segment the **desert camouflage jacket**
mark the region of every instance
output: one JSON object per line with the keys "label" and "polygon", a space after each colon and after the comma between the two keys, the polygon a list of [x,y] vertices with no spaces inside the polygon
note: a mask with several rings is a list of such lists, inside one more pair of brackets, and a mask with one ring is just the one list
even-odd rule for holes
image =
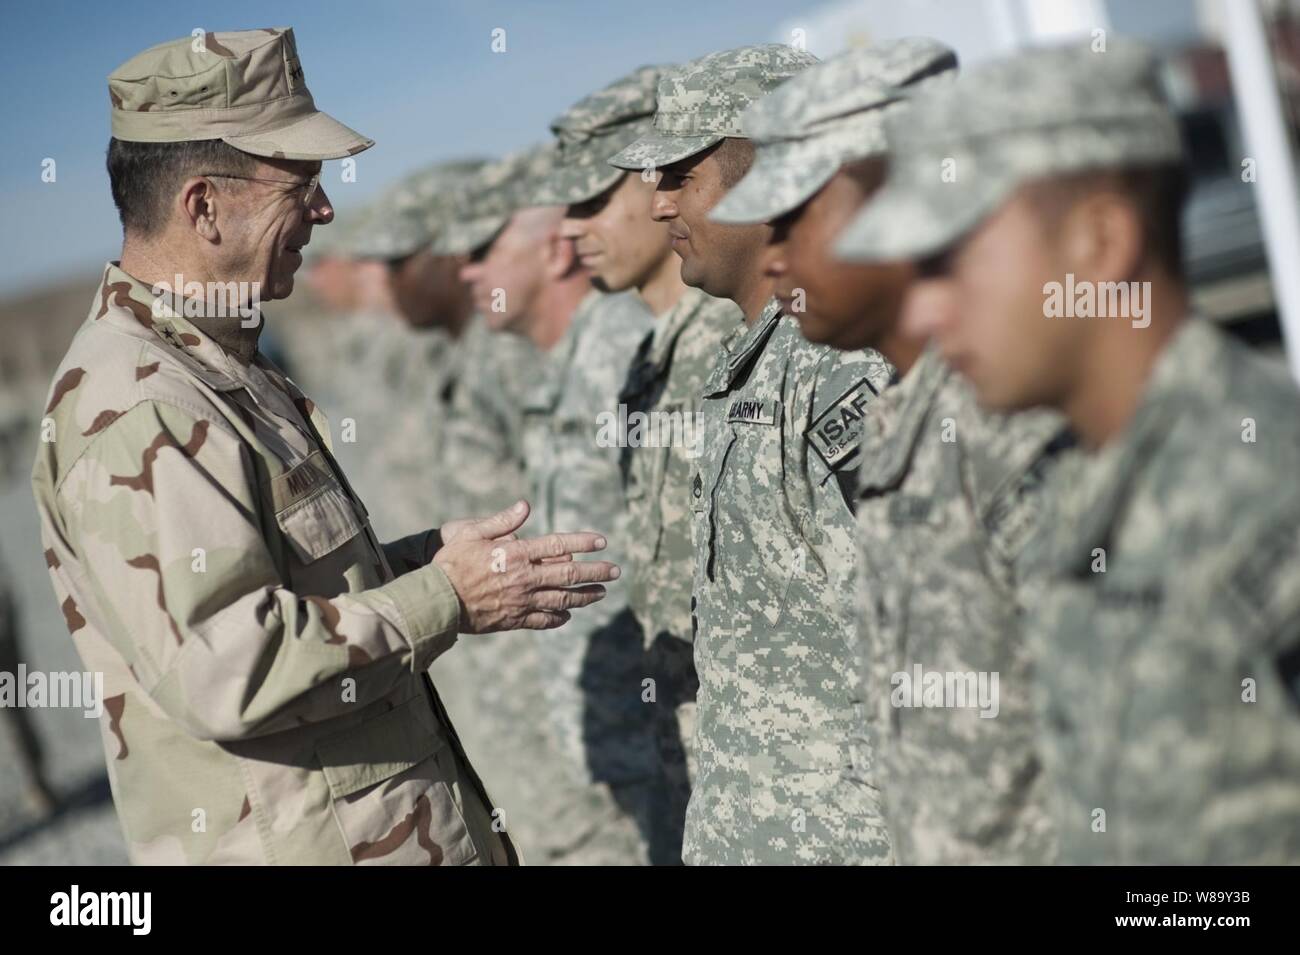
{"label": "desert camouflage jacket", "polygon": [[257,329],[243,329],[236,318],[193,319],[111,264],[51,388],[33,480],[50,574],[63,614],[86,668],[105,673],[103,739],[115,801],[133,860],[143,863],[385,863],[452,864],[507,861],[515,856],[507,840],[493,831],[488,801],[424,672],[433,658],[456,642],[460,601],[431,557],[437,536],[429,532],[382,546],[331,453],[328,421],[256,348]]}

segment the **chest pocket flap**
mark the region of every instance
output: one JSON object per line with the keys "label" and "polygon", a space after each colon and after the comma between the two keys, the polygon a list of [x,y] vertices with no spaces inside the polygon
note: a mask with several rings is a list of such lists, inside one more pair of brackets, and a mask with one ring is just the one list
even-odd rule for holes
{"label": "chest pocket flap", "polygon": [[348,494],[335,477],[320,451],[315,451],[302,462],[272,480],[272,493],[277,521],[298,560],[305,564],[318,560],[355,536],[362,528],[362,523]]}

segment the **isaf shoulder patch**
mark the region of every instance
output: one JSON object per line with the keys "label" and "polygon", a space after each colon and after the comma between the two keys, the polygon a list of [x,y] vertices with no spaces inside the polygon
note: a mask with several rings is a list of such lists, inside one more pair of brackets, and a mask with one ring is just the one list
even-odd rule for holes
{"label": "isaf shoulder patch", "polygon": [[862,434],[866,406],[879,392],[865,376],[828,405],[812,422],[804,435],[831,471],[839,471],[856,463]]}

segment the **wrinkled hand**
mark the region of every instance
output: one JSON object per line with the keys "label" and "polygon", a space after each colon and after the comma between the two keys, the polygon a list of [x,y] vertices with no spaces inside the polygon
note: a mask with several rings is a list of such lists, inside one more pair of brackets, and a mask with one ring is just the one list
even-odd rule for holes
{"label": "wrinkled hand", "polygon": [[530,514],[528,504],[523,501],[489,518],[448,521],[441,529],[443,544],[433,559],[446,574],[462,603],[462,631],[480,633],[517,629],[551,629],[568,621],[570,609],[585,606],[605,597],[605,588],[599,584],[618,578],[620,569],[606,561],[573,561],[573,554],[601,551],[606,545],[604,537],[590,532],[555,534],[529,540],[518,540],[515,534]]}

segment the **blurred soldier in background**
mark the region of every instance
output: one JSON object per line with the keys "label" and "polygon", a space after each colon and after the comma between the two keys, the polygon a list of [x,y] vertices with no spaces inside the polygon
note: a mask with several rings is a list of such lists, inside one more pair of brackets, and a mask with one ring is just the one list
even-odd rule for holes
{"label": "blurred soldier in background", "polygon": [[1033,50],[975,69],[950,86],[918,93],[913,110],[886,128],[893,154],[886,184],[839,240],[838,248],[855,259],[932,259],[907,317],[971,383],[982,406],[998,412],[1045,406],[1063,411],[1086,452],[1063,460],[1050,478],[1031,563],[1046,578],[1032,589],[1027,627],[1040,706],[1038,725],[1063,862],[1185,864],[1300,861],[1300,626],[1300,422],[1295,385],[1284,374],[1190,312],[1178,230],[1186,182],[1178,125],[1160,89],[1156,59],[1141,46],[1112,37],[1108,43]]}
{"label": "blurred soldier in background", "polygon": [[[475,303],[492,327],[526,337],[547,357],[524,407],[525,459],[540,527],[556,526],[579,514],[608,521],[610,545],[621,555],[627,537],[615,442],[604,448],[597,443],[600,414],[616,411],[618,392],[637,342],[650,326],[651,316],[633,295],[608,295],[591,289],[589,274],[578,264],[572,242],[560,236],[563,207],[535,204],[555,166],[555,149],[549,145],[527,152],[506,191],[509,219],[482,256],[463,271],[474,288]],[[609,596],[615,602],[597,618],[564,628],[563,644],[538,641],[548,722],[572,779],[571,788],[588,805],[578,822],[584,840],[579,861],[621,863],[648,862],[649,847],[639,828],[647,827],[657,786],[658,762],[653,744],[651,708],[640,700],[645,669],[640,633],[626,608],[626,592],[618,587]]]}
{"label": "blurred soldier in background", "polygon": [[346,398],[337,410],[354,420],[352,456],[357,459],[357,483],[364,497],[374,501],[374,523],[382,534],[413,526],[437,526],[457,512],[454,496],[433,488],[444,488],[443,473],[455,469],[446,452],[446,427],[459,373],[464,365],[458,346],[474,314],[467,288],[458,275],[466,257],[435,254],[430,248],[436,206],[451,203],[458,191],[483,164],[480,159],[440,162],[406,177],[370,206],[347,240],[347,251],[359,260],[383,262],[397,322],[389,322],[376,329],[360,390]]}
{"label": "blurred soldier in background", "polygon": [[[896,860],[906,864],[1041,863],[1050,861],[1053,846],[1031,713],[1028,652],[1019,629],[1018,560],[1042,499],[1035,493],[1046,446],[1063,429],[1059,417],[1046,414],[989,417],[978,410],[968,389],[921,340],[905,336],[900,307],[915,273],[910,263],[849,264],[836,260],[830,246],[883,179],[887,154],[884,117],[905,115],[909,93],[955,79],[955,53],[931,39],[909,39],[851,51],[809,69],[751,107],[742,119],[756,146],[755,166],[722,203],[716,215],[775,224],[769,268],[780,298],[806,297],[796,316],[806,338],[843,348],[872,347],[886,356],[901,376],[871,407],[856,490],[859,546],[858,616],[875,779],[882,792]],[[977,708],[913,708],[896,705],[897,673],[910,678],[915,664],[940,672],[1001,674],[996,719]]]}
{"label": "blurred soldier in background", "polygon": [[680,281],[680,259],[672,252],[666,223],[651,220],[649,211],[658,176],[632,173],[610,166],[606,160],[651,129],[661,68],[643,67],[574,105],[551,125],[561,149],[556,171],[539,201],[568,206],[561,234],[574,242],[576,254],[602,292],[634,289],[656,318],[653,330],[641,340],[618,399],[619,422],[647,422],[620,433],[621,465],[629,523],[626,547],[630,566],[629,603],[650,654],[646,670],[655,681],[650,701],[663,774],[661,804],[651,812],[653,858],[679,863],[686,802],[689,795],[688,752],[692,742],[696,679],[692,660],[690,606],[693,559],[688,502],[689,482],[700,441],[696,418],[703,381],[724,337],[743,325],[743,316],[731,301],[712,298]]}
{"label": "blurred soldier in background", "polygon": [[651,214],[668,225],[686,283],[739,305],[748,327],[721,352],[704,387],[704,448],[690,483],[697,552],[694,585],[698,676],[697,773],[687,817],[684,858],[691,864],[887,862],[891,857],[876,794],[864,779],[863,717],[850,650],[854,553],[846,486],[856,464],[863,411],[892,373],[878,353],[837,351],[805,341],[763,269],[771,226],[719,224],[709,216],[723,196],[748,170],[753,150],[739,123],[743,109],[818,60],[806,53],[773,44],[714,53],[661,79],[654,129],[610,161],[617,167],[661,173]]}
{"label": "blurred soldier in background", "polygon": [[[578,810],[567,802],[566,778],[547,731],[536,645],[527,631],[490,634],[436,660],[431,670],[480,772],[499,801],[499,818],[528,862],[545,864],[563,861],[569,846],[554,822]],[[540,356],[524,338],[490,330],[473,307],[468,285],[456,274],[472,316],[446,358],[448,391],[440,396],[437,411],[446,417],[436,428],[442,434],[437,497],[446,510],[475,514],[494,513],[529,493],[523,467],[522,409],[524,393],[536,376]],[[426,253],[431,260],[464,266],[483,252],[507,221],[505,188],[515,167],[492,162],[425,206],[425,227],[430,237]]]}
{"label": "blurred soldier in background", "polygon": [[[340,215],[328,229],[314,235],[303,251],[307,286],[319,304],[334,316],[328,334],[298,335],[293,344],[299,375],[307,387],[332,406],[364,391],[370,357],[384,330],[392,328],[397,320],[386,269],[382,261],[358,259],[349,251],[350,236],[366,223],[367,206]],[[350,460],[356,444],[340,445],[341,460]],[[319,324],[320,316],[314,313],[310,320]]]}
{"label": "blurred soldier in background", "polygon": [[[45,751],[27,708],[13,705],[0,706],[6,733],[12,742],[17,755],[18,771],[22,779],[24,793],[31,808],[41,817],[48,816],[57,808],[58,800],[45,775]],[[12,576],[4,561],[0,558],[0,673],[17,674],[19,665],[24,659],[20,642],[20,609],[11,586]]]}
{"label": "blurred soldier in background", "polygon": [[[14,745],[25,795],[31,808],[40,816],[47,816],[57,808],[58,799],[46,778],[44,748],[32,722],[29,711],[23,707],[9,705],[0,707],[5,730]],[[19,472],[19,460],[25,458],[31,446],[32,422],[22,403],[15,394],[0,389],[0,489],[8,488]],[[0,553],[0,673],[17,674],[19,664],[25,661],[21,643],[21,609],[14,589],[15,579]]]}

